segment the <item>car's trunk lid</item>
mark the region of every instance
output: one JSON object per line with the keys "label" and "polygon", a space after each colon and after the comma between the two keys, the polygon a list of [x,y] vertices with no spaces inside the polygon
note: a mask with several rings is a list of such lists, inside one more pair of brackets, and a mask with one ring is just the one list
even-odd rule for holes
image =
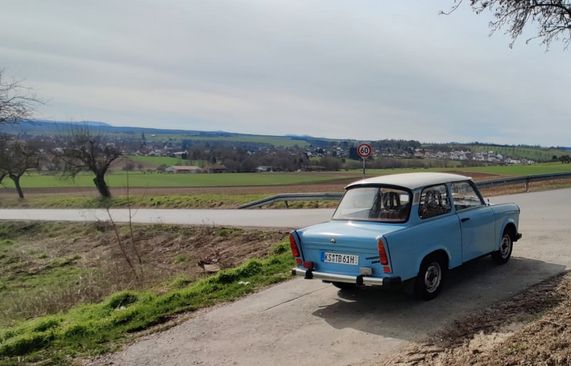
{"label": "car's trunk lid", "polygon": [[312,226],[298,231],[300,238],[302,254],[305,261],[313,261],[316,265],[316,270],[344,274],[358,275],[360,267],[373,267],[379,270],[378,259],[377,239],[386,234],[404,228],[404,224],[384,223],[377,222],[333,220],[327,223]]}

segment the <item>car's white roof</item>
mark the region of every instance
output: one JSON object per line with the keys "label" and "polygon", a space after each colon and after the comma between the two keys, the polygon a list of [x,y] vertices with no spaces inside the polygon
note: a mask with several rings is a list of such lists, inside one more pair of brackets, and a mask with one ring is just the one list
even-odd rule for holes
{"label": "car's white roof", "polygon": [[438,173],[423,172],[419,173],[408,173],[387,175],[363,179],[352,183],[346,186],[346,189],[357,185],[380,184],[392,185],[404,187],[412,190],[423,187],[450,182],[463,181],[471,179],[470,177],[456,174],[444,173]]}

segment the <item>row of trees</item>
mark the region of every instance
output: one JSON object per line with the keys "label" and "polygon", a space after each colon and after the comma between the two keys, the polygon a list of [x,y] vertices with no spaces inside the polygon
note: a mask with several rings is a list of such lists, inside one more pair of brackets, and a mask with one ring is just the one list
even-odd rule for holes
{"label": "row of trees", "polygon": [[62,168],[63,177],[73,178],[82,171],[88,171],[94,174],[93,182],[101,196],[105,198],[111,197],[111,193],[105,180],[105,176],[111,164],[122,155],[122,151],[114,143],[110,142],[101,134],[95,134],[86,127],[72,129],[61,147],[53,148],[47,148],[31,140],[22,140],[15,136],[0,135],[0,182],[7,178],[13,181],[18,196],[23,199],[24,195],[21,185],[21,178],[28,170],[39,169],[42,163],[59,164]]}
{"label": "row of trees", "polygon": [[[63,142],[62,147],[47,150],[33,141],[24,141],[14,136],[0,135],[0,183],[6,178],[11,179],[20,198],[25,198],[20,182],[22,176],[29,170],[39,168],[41,160],[57,161],[62,164],[64,174],[73,177],[82,171],[90,171],[95,175],[94,183],[102,197],[110,197],[111,193],[105,181],[105,176],[112,162],[121,156],[122,152],[112,143],[106,140],[103,135],[91,133],[89,127],[74,127]],[[31,116],[35,106],[42,103],[29,89],[16,80],[6,80],[3,70],[0,68],[0,125],[15,124]]]}

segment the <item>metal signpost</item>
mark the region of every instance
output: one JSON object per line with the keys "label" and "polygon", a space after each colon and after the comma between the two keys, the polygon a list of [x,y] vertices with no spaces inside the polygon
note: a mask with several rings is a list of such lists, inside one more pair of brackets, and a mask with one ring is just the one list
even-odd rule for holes
{"label": "metal signpost", "polygon": [[363,164],[363,177],[365,177],[366,171],[366,159],[370,157],[373,153],[373,150],[371,145],[367,143],[362,143],[358,145],[357,150],[357,154],[362,158]]}

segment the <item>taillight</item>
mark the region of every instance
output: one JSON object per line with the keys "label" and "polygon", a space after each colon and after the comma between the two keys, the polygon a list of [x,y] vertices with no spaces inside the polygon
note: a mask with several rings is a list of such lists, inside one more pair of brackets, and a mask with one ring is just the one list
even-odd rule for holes
{"label": "taillight", "polygon": [[379,254],[380,264],[383,265],[383,272],[386,273],[391,273],[392,271],[390,266],[389,263],[387,254],[384,241],[382,239],[378,239],[378,250]]}
{"label": "taillight", "polygon": [[314,262],[310,261],[307,261],[303,262],[303,264],[304,268],[308,269],[313,270],[315,266]]}
{"label": "taillight", "polygon": [[387,266],[389,265],[388,258],[384,244],[383,240],[382,239],[378,239],[378,251],[381,265]]}
{"label": "taillight", "polygon": [[300,253],[295,240],[293,233],[290,233],[289,238],[291,250],[293,257],[301,257]]}

